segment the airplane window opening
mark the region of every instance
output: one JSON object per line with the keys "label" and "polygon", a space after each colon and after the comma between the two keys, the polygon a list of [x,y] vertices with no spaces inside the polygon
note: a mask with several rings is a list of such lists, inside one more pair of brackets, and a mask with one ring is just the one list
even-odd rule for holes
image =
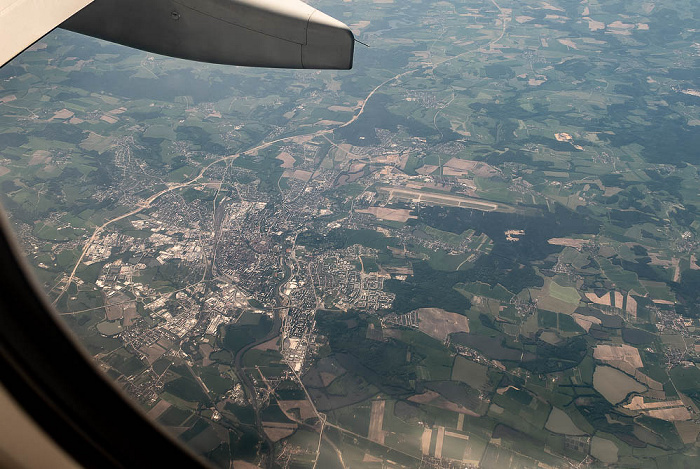
{"label": "airplane window opening", "polygon": [[[32,0],[20,0],[0,15],[0,113],[0,264],[0,412],[5,389],[67,454],[84,467],[137,467],[156,464],[234,468],[630,468],[697,465],[700,428],[700,154],[700,3],[691,1],[487,0],[469,2],[284,0],[69,0],[19,29],[15,19]],[[125,422],[128,428],[107,428],[99,418]],[[135,449],[118,451],[131,437]]]}

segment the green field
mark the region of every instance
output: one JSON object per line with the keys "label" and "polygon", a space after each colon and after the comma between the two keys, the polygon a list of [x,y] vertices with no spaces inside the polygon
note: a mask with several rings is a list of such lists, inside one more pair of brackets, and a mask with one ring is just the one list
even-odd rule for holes
{"label": "green field", "polygon": [[463,382],[474,388],[486,391],[492,389],[489,383],[488,368],[467,359],[461,356],[456,356],[453,365],[451,379]]}
{"label": "green field", "polygon": [[565,287],[561,286],[555,282],[551,282],[549,285],[549,294],[553,297],[559,300],[576,305],[580,302],[580,296],[578,292],[575,288],[571,287]]}

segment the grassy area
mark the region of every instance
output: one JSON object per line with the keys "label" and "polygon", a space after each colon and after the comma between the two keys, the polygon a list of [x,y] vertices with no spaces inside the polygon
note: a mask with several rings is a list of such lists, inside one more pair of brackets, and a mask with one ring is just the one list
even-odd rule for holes
{"label": "grassy area", "polygon": [[232,388],[233,383],[230,377],[222,377],[218,370],[218,365],[211,365],[213,366],[203,367],[198,370],[201,378],[209,390],[217,394],[222,395],[224,394]]}
{"label": "grassy area", "polygon": [[175,406],[170,406],[167,410],[160,415],[157,421],[163,425],[170,426],[179,426],[188,418],[193,414],[190,411],[181,409]]}
{"label": "grassy area", "polygon": [[515,295],[499,284],[493,287],[487,284],[480,282],[474,282],[467,284],[458,283],[454,288],[461,293],[469,293],[475,295],[483,296],[505,302],[509,301]]}
{"label": "grassy area", "polygon": [[463,382],[476,389],[487,391],[492,389],[488,373],[488,367],[474,362],[459,355],[455,357],[451,375],[451,379]]}
{"label": "grassy area", "polygon": [[195,382],[193,378],[189,378],[182,376],[166,383],[164,386],[165,391],[183,400],[194,403],[204,402],[208,401],[208,397],[204,393],[199,385]]}
{"label": "grassy area", "polygon": [[562,301],[573,304],[578,305],[580,300],[580,296],[576,288],[560,286],[557,282],[549,282],[549,294],[553,297]]}

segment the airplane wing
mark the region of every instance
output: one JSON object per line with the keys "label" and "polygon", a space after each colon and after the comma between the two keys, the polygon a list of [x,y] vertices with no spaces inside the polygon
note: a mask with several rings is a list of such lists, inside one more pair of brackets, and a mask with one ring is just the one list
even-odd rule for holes
{"label": "airplane wing", "polygon": [[354,36],[345,24],[298,0],[0,0],[0,66],[57,26],[91,36],[164,55],[198,61],[234,65],[269,67],[327,69],[348,69],[353,66]]}
{"label": "airplane wing", "polygon": [[35,42],[92,1],[93,0],[0,0],[0,66],[2,66]]}

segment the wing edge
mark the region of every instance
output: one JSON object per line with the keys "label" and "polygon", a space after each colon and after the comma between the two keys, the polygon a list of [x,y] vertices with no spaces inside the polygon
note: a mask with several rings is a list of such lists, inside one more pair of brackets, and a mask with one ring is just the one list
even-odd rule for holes
{"label": "wing edge", "polygon": [[16,0],[0,10],[0,67],[4,65],[44,36],[74,14],[92,2],[94,0]]}

